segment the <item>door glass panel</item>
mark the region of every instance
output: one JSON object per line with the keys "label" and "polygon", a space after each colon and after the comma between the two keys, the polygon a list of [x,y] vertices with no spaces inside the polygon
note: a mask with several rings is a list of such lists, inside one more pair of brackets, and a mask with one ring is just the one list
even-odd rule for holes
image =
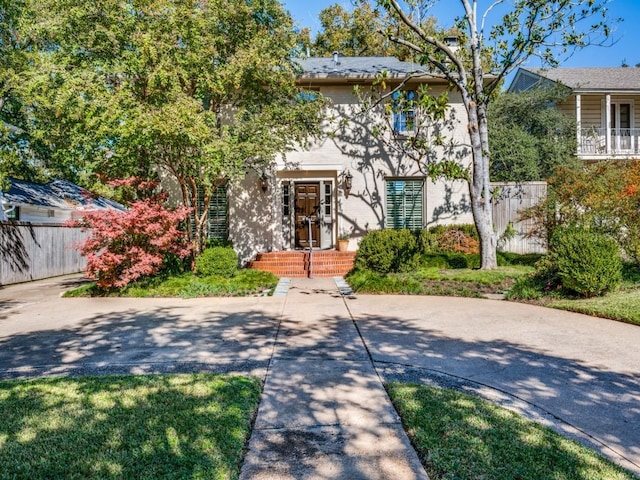
{"label": "door glass panel", "polygon": [[619,104],[619,111],[620,109],[619,118],[619,128],[627,129],[631,128],[631,107],[629,103]]}
{"label": "door glass panel", "polygon": [[310,244],[314,249],[320,246],[319,240],[320,232],[320,183],[310,183],[308,184],[295,184],[295,238],[296,248],[309,248]]}

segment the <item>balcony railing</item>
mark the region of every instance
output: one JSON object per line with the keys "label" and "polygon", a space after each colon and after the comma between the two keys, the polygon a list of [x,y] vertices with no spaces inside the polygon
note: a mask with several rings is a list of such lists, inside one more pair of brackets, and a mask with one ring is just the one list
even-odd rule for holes
{"label": "balcony railing", "polygon": [[582,129],[578,146],[578,155],[610,155],[614,154],[627,155],[636,154],[640,153],[640,129],[620,128],[611,128],[610,145],[607,147],[606,128],[587,127]]}

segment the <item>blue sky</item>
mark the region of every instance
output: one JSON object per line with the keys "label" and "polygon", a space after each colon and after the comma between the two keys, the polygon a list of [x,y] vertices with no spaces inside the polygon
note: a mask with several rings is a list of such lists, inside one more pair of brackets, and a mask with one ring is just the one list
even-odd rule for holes
{"label": "blue sky", "polygon": [[[640,25],[640,0],[611,0],[609,7],[609,16],[614,17],[620,17],[624,20],[615,27],[613,37],[617,42],[611,47],[590,47],[578,52],[561,65],[568,67],[609,66],[613,67],[618,66],[625,60],[631,67],[640,62],[640,50],[638,46],[638,41]],[[281,0],[293,17],[298,27],[310,27],[314,33],[319,29],[320,25],[318,15],[320,11],[330,5],[337,3],[348,9],[352,8],[351,0]],[[445,11],[443,5],[452,0],[440,0],[440,5],[436,5],[434,13]],[[540,62],[533,59],[527,64],[534,67],[540,66]],[[457,2],[453,3],[458,11]]]}

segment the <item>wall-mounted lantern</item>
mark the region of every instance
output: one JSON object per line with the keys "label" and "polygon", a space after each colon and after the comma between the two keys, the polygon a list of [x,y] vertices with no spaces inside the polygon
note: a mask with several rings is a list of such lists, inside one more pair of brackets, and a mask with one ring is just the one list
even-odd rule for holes
{"label": "wall-mounted lantern", "polygon": [[268,189],[268,181],[267,177],[265,173],[264,172],[261,176],[259,181],[260,185],[261,188],[264,193],[266,193]]}
{"label": "wall-mounted lantern", "polygon": [[345,196],[348,197],[352,188],[352,181],[353,177],[349,170],[347,170],[344,175],[343,186],[343,187],[345,191]]}

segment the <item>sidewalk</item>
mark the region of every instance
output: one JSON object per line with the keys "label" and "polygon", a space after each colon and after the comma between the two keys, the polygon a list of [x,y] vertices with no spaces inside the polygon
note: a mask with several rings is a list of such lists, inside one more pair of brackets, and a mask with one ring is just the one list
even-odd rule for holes
{"label": "sidewalk", "polygon": [[428,479],[403,429],[400,421],[378,377],[345,303],[332,279],[293,279],[284,306],[257,418],[241,474],[240,480],[331,479],[400,479],[407,480]]}

